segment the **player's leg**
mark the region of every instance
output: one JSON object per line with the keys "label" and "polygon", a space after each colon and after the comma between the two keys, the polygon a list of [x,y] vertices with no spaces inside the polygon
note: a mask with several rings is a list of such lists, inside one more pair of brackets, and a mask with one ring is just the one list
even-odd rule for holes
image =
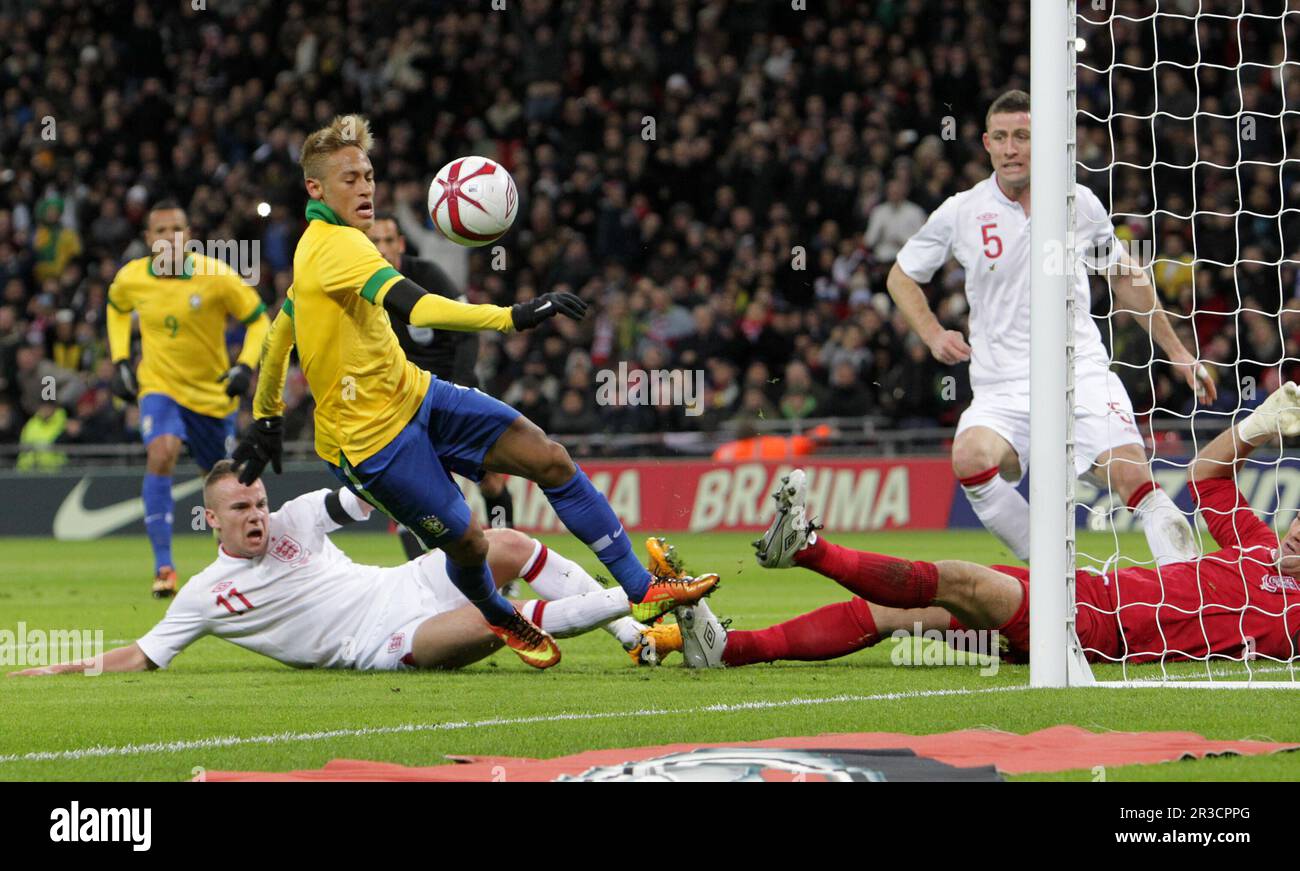
{"label": "player's leg", "polygon": [[[835,603],[761,630],[722,630],[723,641],[719,656],[720,663],[731,667],[777,661],[823,661],[842,657],[871,646],[898,633],[912,634],[917,631],[948,630],[952,617],[946,610],[936,607],[921,609],[894,609],[870,603],[860,598],[854,598],[845,602]],[[699,613],[705,606],[696,606],[695,620],[708,617]]]}
{"label": "player's leg", "polygon": [[514,409],[485,394],[434,379],[429,389],[437,414],[432,417],[430,435],[439,456],[450,469],[474,480],[481,480],[486,470],[523,477],[539,484],[565,527],[593,551],[634,603],[633,616],[647,621],[680,605],[696,601],[716,587],[716,576],[680,580],[654,578],[638,560],[623,526],[608,503],[564,449]]}
{"label": "player's leg", "polygon": [[525,418],[519,417],[498,437],[484,456],[484,466],[489,470],[519,475],[537,483],[568,530],[592,549],[634,602],[644,598],[652,581],[651,575],[636,557],[630,540],[614,512],[586,475],[572,460],[563,446],[547,437],[541,429]]}
{"label": "player's leg", "polygon": [[1195,537],[1187,518],[1154,480],[1126,391],[1114,373],[1104,372],[1083,377],[1076,388],[1079,410],[1076,414],[1076,472],[1081,475],[1090,470],[1101,486],[1107,487],[1136,515],[1158,566],[1196,559],[1199,555]]}
{"label": "player's leg", "polygon": [[806,473],[798,468],[785,477],[776,495],[777,509],[767,533],[755,545],[759,564],[771,568],[801,566],[825,575],[872,604],[901,609],[917,609],[935,606],[943,607],[970,629],[999,629],[1015,616],[1025,597],[1019,580],[996,570],[963,561],[912,561],[886,555],[854,550],[834,544],[815,532],[806,507]]}
{"label": "player's leg", "polygon": [[186,434],[180,406],[169,397],[159,394],[150,394],[139,399],[141,435],[146,445],[146,472],[142,485],[142,497],[145,513],[144,522],[154,558],[153,596],[164,599],[175,593],[177,578],[172,551],[172,531],[174,519],[174,501],[172,495],[172,479]]}
{"label": "player's leg", "polygon": [[478,609],[468,605],[427,619],[416,628],[408,662],[419,669],[452,669],[464,667],[484,658],[502,647],[502,640],[491,631]]}
{"label": "player's leg", "polygon": [[[518,604],[522,612],[554,634],[566,636],[580,634],[627,618],[628,602],[621,589],[604,589],[578,567],[552,551],[544,550],[531,538],[514,530],[487,530],[484,534],[489,544],[489,566],[499,587],[515,578],[531,576],[534,589],[541,587],[557,596],[550,600],[532,600]],[[411,664],[424,668],[452,668],[468,664],[499,648],[498,637],[489,630],[478,613],[451,584],[447,569],[447,556],[440,551],[423,556],[418,565],[424,581],[444,610],[424,622],[414,634]],[[450,616],[469,613],[473,621]],[[542,580],[548,565],[551,584]]]}
{"label": "player's leg", "polygon": [[513,528],[513,500],[507,484],[508,476],[495,472],[486,472],[479,484],[480,492],[484,500],[489,526],[493,528]]}
{"label": "player's leg", "polygon": [[341,466],[331,466],[337,476],[361,496],[418,536],[427,549],[441,548],[446,554],[448,578],[521,659],[541,669],[559,662],[559,651],[552,639],[521,616],[515,606],[498,592],[487,565],[488,543],[459,489],[433,449],[429,433],[430,404],[427,400],[414,420],[379,452],[354,465],[340,455]]}
{"label": "player's leg", "polygon": [[978,396],[961,418],[952,453],[953,469],[973,509],[983,525],[1001,541],[1021,560],[1029,559],[1029,504],[1011,481],[1019,481],[1023,471],[1019,452],[1028,448],[1028,418],[1012,407],[1015,399],[1005,396],[1006,407],[999,407],[1000,395]]}
{"label": "player's leg", "polygon": [[639,643],[645,626],[629,616],[630,604],[626,594],[620,587],[604,588],[577,563],[522,533],[505,529],[489,531],[493,557],[500,543],[508,542],[509,553],[520,558],[517,566],[506,566],[502,571],[514,570],[512,574],[501,575],[494,563],[493,570],[497,578],[523,578],[541,599],[525,602],[521,612],[544,630],[556,637],[565,637],[587,631],[596,625],[615,637],[627,650]]}

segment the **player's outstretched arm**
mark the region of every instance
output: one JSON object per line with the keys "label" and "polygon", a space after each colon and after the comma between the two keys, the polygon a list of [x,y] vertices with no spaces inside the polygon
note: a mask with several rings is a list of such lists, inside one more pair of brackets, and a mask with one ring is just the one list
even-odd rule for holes
{"label": "player's outstretched arm", "polygon": [[910,326],[927,345],[935,359],[947,365],[953,365],[970,359],[971,350],[963,335],[959,331],[945,330],[930,308],[921,285],[909,276],[895,262],[887,278],[887,290]]}
{"label": "player's outstretched arm", "polygon": [[1151,276],[1122,248],[1117,248],[1117,265],[1111,269],[1110,286],[1119,307],[1132,314],[1167,356],[1175,368],[1193,390],[1198,400],[1211,404],[1217,397],[1217,388],[1208,371],[1184,345],[1176,333],[1157,295]]}
{"label": "player's outstretched arm", "polygon": [[68,663],[26,669],[9,673],[8,677],[43,676],[70,673],[82,673],[93,674],[116,672],[133,672],[155,670],[157,666],[148,659],[137,643],[132,644],[105,652],[102,656]]}
{"label": "player's outstretched arm", "polygon": [[1190,475],[1192,481],[1232,477],[1240,464],[1260,445],[1278,436],[1300,436],[1300,388],[1293,382],[1286,382],[1238,424],[1230,427],[1198,451],[1191,466]]}
{"label": "player's outstretched arm", "polygon": [[549,318],[562,314],[576,320],[583,319],[587,310],[587,303],[572,293],[554,292],[510,307],[464,303],[428,292],[408,279],[404,278],[382,292],[381,302],[388,311],[414,326],[463,331],[493,330],[504,332],[533,328]]}

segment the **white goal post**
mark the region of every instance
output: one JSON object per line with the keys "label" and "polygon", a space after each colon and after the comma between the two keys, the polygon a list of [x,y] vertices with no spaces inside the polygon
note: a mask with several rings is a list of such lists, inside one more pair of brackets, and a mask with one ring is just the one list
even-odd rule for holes
{"label": "white goal post", "polygon": [[1031,340],[1030,455],[1030,684],[1035,687],[1062,687],[1071,684],[1069,627],[1073,620],[1074,522],[1071,382],[1073,329],[1070,299],[1074,254],[1068,243],[1073,220],[1074,160],[1074,0],[1048,0],[1034,4],[1031,14],[1031,243],[1032,285],[1030,323]]}

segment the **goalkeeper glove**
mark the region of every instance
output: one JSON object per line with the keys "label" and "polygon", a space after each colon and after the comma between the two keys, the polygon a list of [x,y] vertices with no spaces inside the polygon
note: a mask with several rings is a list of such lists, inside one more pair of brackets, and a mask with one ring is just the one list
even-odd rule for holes
{"label": "goalkeeper glove", "polygon": [[247,364],[238,363],[219,379],[227,381],[225,393],[232,397],[245,395],[251,383],[253,371]]}
{"label": "goalkeeper glove", "polygon": [[282,472],[283,438],[283,418],[279,416],[256,419],[233,453],[232,459],[239,474],[239,482],[244,485],[251,485],[260,477],[269,461],[277,475]]}
{"label": "goalkeeper glove", "polygon": [[122,400],[133,403],[137,402],[138,386],[135,375],[128,360],[123,359],[116,363],[110,385],[110,389],[112,394]]}
{"label": "goalkeeper glove", "polygon": [[551,292],[526,302],[515,304],[511,310],[512,321],[517,332],[535,327],[547,319],[562,313],[573,320],[581,320],[587,312],[588,304],[575,294],[567,292]]}
{"label": "goalkeeper glove", "polygon": [[1300,388],[1293,382],[1286,382],[1274,392],[1238,425],[1238,434],[1243,440],[1252,445],[1260,445],[1275,435],[1288,436],[1300,435]]}

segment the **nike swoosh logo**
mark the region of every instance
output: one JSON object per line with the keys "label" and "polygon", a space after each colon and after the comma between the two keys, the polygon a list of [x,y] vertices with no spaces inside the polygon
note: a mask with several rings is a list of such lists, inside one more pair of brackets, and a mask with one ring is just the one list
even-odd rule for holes
{"label": "nike swoosh logo", "polygon": [[551,300],[546,302],[535,310],[539,313],[544,311],[550,308],[552,304]]}
{"label": "nike swoosh logo", "polygon": [[[85,476],[71,491],[57,510],[53,523],[53,535],[56,540],[87,540],[99,538],[143,518],[145,514],[143,499],[138,497],[98,509],[87,509],[84,504],[84,495],[90,486],[93,476]],[[173,500],[179,500],[201,490],[203,481],[200,477],[172,486]]]}

